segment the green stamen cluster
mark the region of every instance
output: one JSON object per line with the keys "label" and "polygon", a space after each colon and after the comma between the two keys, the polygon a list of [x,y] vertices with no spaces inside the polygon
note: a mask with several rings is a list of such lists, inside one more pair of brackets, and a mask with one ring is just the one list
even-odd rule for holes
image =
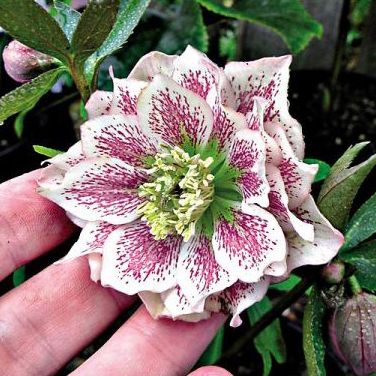
{"label": "green stamen cluster", "polygon": [[195,232],[196,224],[213,200],[214,194],[214,177],[211,173],[209,167],[213,162],[213,158],[210,156],[203,160],[198,153],[192,156],[179,147],[175,147],[163,153],[158,153],[155,157],[149,172],[152,177],[150,183],[143,184],[139,189],[139,195],[148,200],[138,208],[138,212],[147,223],[151,230],[151,234],[158,240],[166,238],[170,234],[180,234],[186,242]]}

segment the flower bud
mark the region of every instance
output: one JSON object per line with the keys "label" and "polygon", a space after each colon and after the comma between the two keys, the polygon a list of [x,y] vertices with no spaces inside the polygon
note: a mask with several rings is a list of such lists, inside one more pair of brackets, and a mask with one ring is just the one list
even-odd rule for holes
{"label": "flower bud", "polygon": [[346,301],[345,305],[336,309],[330,323],[330,336],[333,349],[340,359],[350,367],[356,375],[360,376],[367,375],[376,371],[376,296],[365,293],[361,293]]}
{"label": "flower bud", "polygon": [[335,261],[330,263],[324,267],[322,272],[322,276],[325,281],[330,284],[337,284],[341,282],[344,276],[345,272],[345,266],[342,262],[338,261]]}
{"label": "flower bud", "polygon": [[32,49],[19,42],[14,40],[3,50],[3,57],[5,69],[9,76],[18,82],[24,83],[29,81],[52,67],[56,61],[53,57],[47,55]]}

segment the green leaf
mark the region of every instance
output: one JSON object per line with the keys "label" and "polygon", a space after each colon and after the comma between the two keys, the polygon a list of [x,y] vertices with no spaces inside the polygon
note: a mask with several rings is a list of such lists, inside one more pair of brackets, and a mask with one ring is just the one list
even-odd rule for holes
{"label": "green leaf", "polygon": [[357,245],[371,236],[376,233],[376,192],[371,198],[364,203],[356,212],[349,222],[346,227],[345,236],[345,242],[341,249],[341,252],[345,251]]}
{"label": "green leaf", "polygon": [[226,59],[227,61],[231,61],[236,60],[237,48],[237,35],[235,31],[230,29],[229,29],[222,31],[221,29],[221,34],[219,40],[219,53],[221,57]]}
{"label": "green leaf", "polygon": [[320,294],[320,292],[316,286],[312,288],[309,300],[304,312],[303,323],[303,344],[308,376],[325,376],[326,374],[324,363],[325,351],[325,344],[323,340],[323,320],[325,312],[325,306]]}
{"label": "green leaf", "polygon": [[183,52],[187,45],[189,44],[206,53],[208,49],[208,36],[206,28],[204,24],[201,10],[199,6],[196,2],[189,0],[183,0],[177,10],[171,21],[168,23],[168,27],[161,37],[156,49],[169,54],[174,54]]}
{"label": "green leaf", "polygon": [[80,20],[81,14],[62,1],[54,0],[54,8],[56,12],[54,15],[54,17],[64,32],[70,43],[74,33]]}
{"label": "green leaf", "polygon": [[294,54],[302,51],[313,37],[321,37],[323,32],[321,24],[314,20],[305,9],[300,0],[265,0],[259,1],[241,0],[233,1],[233,5],[229,7],[225,5],[223,0],[195,0],[203,6],[212,11],[221,15],[251,22],[267,27],[279,34]]}
{"label": "green leaf", "polygon": [[33,107],[31,107],[20,112],[17,116],[14,122],[14,129],[16,134],[18,138],[21,138],[23,133],[24,127],[24,120],[26,116],[30,111]]}
{"label": "green leaf", "polygon": [[344,253],[340,253],[340,258],[344,261],[352,265],[356,268],[355,275],[361,287],[369,290],[376,293],[376,240],[372,240],[363,244]]}
{"label": "green leaf", "polygon": [[115,22],[119,4],[119,0],[91,0],[81,16],[72,38],[72,50],[76,63],[80,65],[101,46],[109,34]]}
{"label": "green leaf", "polygon": [[46,147],[39,145],[33,145],[33,148],[36,153],[37,151],[37,153],[48,157],[51,158],[59,154],[63,153],[63,151],[58,150]]}
{"label": "green leaf", "polygon": [[[255,347],[263,359],[264,369],[263,375],[266,376],[270,373],[272,366],[272,355],[279,364],[286,362],[286,349],[281,330],[279,321],[277,318],[259,334],[254,340]],[[268,297],[264,297],[261,301],[248,308],[247,313],[251,325],[255,324],[262,316],[272,308],[272,305]]]}
{"label": "green leaf", "polygon": [[45,93],[47,93],[57,80],[62,73],[65,72],[65,68],[61,67],[46,72],[29,82],[17,88],[16,89],[0,98],[0,124],[9,117],[17,113],[33,107]]}
{"label": "green leaf", "polygon": [[348,168],[352,161],[360,151],[368,143],[359,143],[353,147],[349,148],[344,154],[333,166],[328,177],[324,182],[318,198],[318,205],[321,211],[332,224],[338,229],[343,230],[349,215],[354,198],[361,185],[372,169],[376,164],[376,155],[371,156],[368,160],[358,165]]}
{"label": "green leaf", "polygon": [[330,172],[330,165],[323,161],[315,159],[310,159],[306,158],[308,159],[304,159],[304,162],[308,164],[317,164],[319,167],[319,169],[314,179],[314,182],[318,182],[326,179],[328,176]]}
{"label": "green leaf", "polygon": [[59,25],[52,16],[37,3],[32,0],[0,0],[0,26],[6,30],[12,37],[32,48],[39,51],[55,57],[64,62],[68,61],[69,53],[69,43],[64,33],[61,29]]}
{"label": "green leaf", "polygon": [[286,280],[282,282],[276,284],[270,285],[270,289],[272,289],[285,292],[289,291],[297,285],[301,280],[301,278],[293,274],[291,274],[289,278]]}
{"label": "green leaf", "polygon": [[223,325],[219,330],[216,335],[203,354],[198,362],[198,364],[203,365],[211,365],[216,363],[220,358],[222,354],[223,343],[224,337],[224,333],[225,331]]}
{"label": "green leaf", "polygon": [[23,283],[25,280],[25,266],[21,266],[13,272],[12,278],[13,282],[13,286],[16,287]]}
{"label": "green leaf", "polygon": [[363,22],[364,22],[369,13],[369,10],[372,3],[372,0],[359,0],[355,1],[355,4],[350,16],[351,17],[351,21],[357,26],[358,26]]}
{"label": "green leaf", "polygon": [[122,6],[111,31],[103,43],[94,54],[90,57],[86,63],[85,70],[87,77],[90,83],[95,75],[95,73],[97,68],[104,58],[112,54],[119,49],[125,44],[144,13],[150,2],[150,0],[129,0]]}

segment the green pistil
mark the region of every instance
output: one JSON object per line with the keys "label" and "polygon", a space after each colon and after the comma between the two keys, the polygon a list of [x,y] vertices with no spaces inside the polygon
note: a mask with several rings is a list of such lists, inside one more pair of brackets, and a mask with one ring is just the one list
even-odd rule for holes
{"label": "green pistil", "polygon": [[150,227],[152,235],[158,240],[164,239],[171,234],[178,234],[183,236],[184,240],[188,240],[195,232],[196,224],[213,200],[214,196],[214,178],[209,169],[214,160],[210,156],[201,160],[199,153],[191,156],[178,146],[156,155],[149,171],[151,175],[151,182],[143,184],[139,189],[139,196],[148,200],[138,208],[138,212]]}

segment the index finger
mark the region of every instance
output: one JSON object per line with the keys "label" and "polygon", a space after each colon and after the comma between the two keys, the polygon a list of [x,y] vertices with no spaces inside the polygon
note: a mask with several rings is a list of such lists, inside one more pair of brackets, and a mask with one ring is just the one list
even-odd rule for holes
{"label": "index finger", "polygon": [[62,209],[50,201],[42,197],[36,192],[37,182],[42,170],[35,170],[0,185],[0,281],[20,266],[28,262],[60,244],[70,236],[74,230],[74,226],[67,217]]}

